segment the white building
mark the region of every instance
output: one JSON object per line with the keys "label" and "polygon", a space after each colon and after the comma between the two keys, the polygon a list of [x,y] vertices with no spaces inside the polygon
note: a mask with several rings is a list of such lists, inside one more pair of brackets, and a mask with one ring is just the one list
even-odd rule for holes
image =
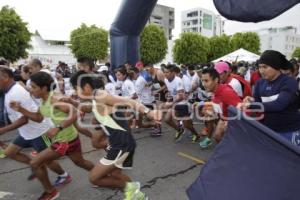
{"label": "white building", "polygon": [[32,59],[36,58],[40,60],[41,60],[44,65],[48,65],[52,67],[57,66],[58,62],[61,61],[70,65],[76,64],[76,60],[68,46],[69,42],[68,41],[56,40],[47,39],[47,40],[43,39],[41,35],[37,32],[36,33],[32,35],[31,39],[30,44],[32,48],[28,50],[28,58],[23,60],[20,60],[19,63],[27,63]]}
{"label": "white building", "polygon": [[161,5],[157,4],[152,12],[152,13],[149,19],[148,23],[152,23],[161,26],[164,30],[166,37],[168,40],[172,40],[173,35],[172,34],[172,30],[174,29],[175,25],[175,17],[174,8]]}
{"label": "white building", "polygon": [[217,15],[213,13],[213,12],[206,9],[200,8],[193,8],[195,9],[187,10],[182,12],[181,21],[181,31],[182,33],[187,32],[195,32],[207,37],[218,36],[224,34],[224,21],[222,20],[220,15]]}
{"label": "white building", "polygon": [[263,52],[266,50],[275,50],[280,52],[284,54],[289,60],[292,56],[292,54],[294,50],[298,47],[300,47],[300,34],[297,34],[297,28],[290,26],[285,26],[287,27],[275,28],[261,29],[255,32],[259,33],[258,34],[260,38],[260,51]]}

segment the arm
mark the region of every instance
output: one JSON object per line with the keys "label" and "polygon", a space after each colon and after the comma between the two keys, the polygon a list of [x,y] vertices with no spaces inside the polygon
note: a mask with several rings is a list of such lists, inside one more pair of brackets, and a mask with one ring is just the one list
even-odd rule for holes
{"label": "arm", "polygon": [[[139,113],[146,113],[144,112],[148,109],[145,106],[137,101],[130,99],[122,97],[117,96],[113,96],[108,93],[109,92],[103,91],[99,91],[97,92],[96,101],[99,102],[99,103],[111,106],[120,105],[125,105],[129,106]],[[157,122],[160,122],[162,117],[162,115],[161,111],[154,110],[147,113],[147,117],[150,119],[152,119]]]}
{"label": "arm", "polygon": [[4,127],[0,128],[0,135],[1,135],[8,132],[16,129],[28,123],[28,119],[24,116],[21,117],[17,120],[11,124],[8,125]]}
{"label": "arm", "polygon": [[87,137],[92,138],[92,134],[91,131],[90,131],[87,129],[80,126],[78,125],[80,124],[76,123],[74,125],[75,127],[79,132]]}
{"label": "arm", "polygon": [[63,102],[57,101],[53,98],[52,97],[52,101],[54,108],[56,108],[60,110],[65,113],[69,114],[69,116],[59,124],[63,128],[65,128],[73,124],[77,121],[77,113],[75,107],[73,105]]}
{"label": "arm", "polygon": [[176,99],[172,102],[176,103],[179,102],[185,99],[185,91],[184,90],[180,90],[178,91],[177,92]]}
{"label": "arm", "polygon": [[280,92],[278,97],[275,101],[267,102],[262,103],[265,110],[265,111],[270,112],[276,112],[284,110],[291,102],[292,100],[292,96],[294,96],[290,93],[285,91],[281,91],[283,92]]}
{"label": "arm", "polygon": [[14,110],[21,113],[23,115],[31,120],[39,123],[43,121],[44,118],[43,117],[39,112],[31,112],[21,106],[20,102],[12,101],[10,103],[10,107]]}

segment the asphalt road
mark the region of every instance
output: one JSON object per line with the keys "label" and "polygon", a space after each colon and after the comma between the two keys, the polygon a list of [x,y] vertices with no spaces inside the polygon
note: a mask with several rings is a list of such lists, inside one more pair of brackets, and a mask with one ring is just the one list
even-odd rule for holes
{"label": "asphalt road", "polygon": [[[142,191],[146,193],[150,200],[184,200],[188,199],[185,191],[194,181],[199,175],[202,165],[189,158],[177,155],[180,152],[198,159],[207,160],[212,153],[212,149],[201,150],[198,145],[192,143],[186,134],[182,141],[175,143],[173,140],[174,131],[164,125],[163,130],[163,136],[158,138],[152,138],[149,134],[151,130],[143,129],[134,130],[134,135],[138,144],[135,155],[133,169],[125,172],[134,180],[140,181],[142,186]],[[29,167],[6,158],[0,160],[1,165],[0,174],[0,199],[10,200],[17,199],[22,199],[26,200],[37,199],[42,192],[42,188],[38,181],[26,181],[30,171]],[[71,174],[73,181],[69,184],[60,189],[61,194],[59,199],[64,200],[119,200],[123,199],[123,193],[119,190],[115,190],[100,188],[93,188],[88,179],[88,172],[77,167],[67,158],[65,157],[59,160],[63,168]],[[85,158],[97,163],[101,157],[105,154],[103,150],[96,150],[91,146],[88,138],[81,136],[82,145]],[[13,132],[0,137],[1,140],[11,141],[15,136],[17,132]],[[51,180],[55,180],[55,174],[49,172]],[[201,124],[196,126],[199,131]],[[32,150],[28,149],[24,152],[29,152]]]}

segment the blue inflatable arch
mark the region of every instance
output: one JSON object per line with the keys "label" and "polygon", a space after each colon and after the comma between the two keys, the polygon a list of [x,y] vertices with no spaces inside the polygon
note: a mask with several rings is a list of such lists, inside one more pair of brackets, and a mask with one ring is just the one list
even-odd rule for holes
{"label": "blue inflatable arch", "polygon": [[[111,55],[111,59],[112,69],[114,69],[127,61],[129,61],[134,64],[140,59],[139,46],[140,48],[140,35],[150,16],[158,0],[123,0],[122,4],[115,20],[111,26],[110,31]],[[217,9],[222,15],[228,19],[244,22],[258,22],[272,19],[299,3],[300,0],[224,0],[214,0],[214,3]]]}

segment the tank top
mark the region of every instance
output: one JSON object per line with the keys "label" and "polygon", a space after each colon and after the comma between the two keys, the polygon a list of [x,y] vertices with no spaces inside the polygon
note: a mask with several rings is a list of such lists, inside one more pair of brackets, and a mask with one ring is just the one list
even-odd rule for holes
{"label": "tank top", "polygon": [[[43,100],[42,102],[39,109],[40,109],[40,112],[45,118],[49,118],[55,124],[53,125],[58,125],[68,117],[68,114],[54,107],[51,102],[51,99],[53,95],[53,92],[50,92],[48,99],[44,102]],[[58,132],[57,135],[52,138],[52,143],[57,142],[69,142],[77,138],[78,134],[76,129],[74,125],[73,124],[69,126]]]}

